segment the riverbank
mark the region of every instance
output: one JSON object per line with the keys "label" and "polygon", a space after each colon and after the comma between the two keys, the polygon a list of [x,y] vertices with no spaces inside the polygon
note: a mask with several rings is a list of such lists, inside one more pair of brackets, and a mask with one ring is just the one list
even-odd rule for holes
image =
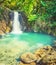
{"label": "riverbank", "polygon": [[[21,51],[19,47],[15,45],[14,47],[9,45],[9,47],[4,45],[4,44],[3,47],[0,45],[0,65],[55,65],[56,64],[56,48],[50,46],[44,46],[44,47],[34,50],[34,52],[27,52],[25,53],[25,49],[27,49],[27,47],[26,46],[24,46],[25,48],[24,48],[24,51],[23,48],[21,47]],[[23,49],[24,52],[23,53],[21,53]],[[21,54],[20,53],[21,53]]]}

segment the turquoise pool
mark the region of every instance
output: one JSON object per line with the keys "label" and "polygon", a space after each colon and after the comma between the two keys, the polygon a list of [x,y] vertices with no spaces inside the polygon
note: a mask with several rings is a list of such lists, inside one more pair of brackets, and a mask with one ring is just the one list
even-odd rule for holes
{"label": "turquoise pool", "polygon": [[[2,43],[2,44],[8,44],[11,43],[13,40],[17,40],[14,42],[16,44],[18,42],[18,45],[20,45],[20,43],[19,43],[21,41],[21,42],[25,42],[24,44],[26,44],[26,41],[29,46],[31,47],[34,46],[38,48],[38,47],[41,47],[41,46],[52,45],[55,39],[55,37],[50,35],[44,34],[43,33],[22,33],[22,34],[7,34],[7,35],[4,35],[2,39],[0,39],[0,45]],[[16,41],[18,41],[16,42]]]}

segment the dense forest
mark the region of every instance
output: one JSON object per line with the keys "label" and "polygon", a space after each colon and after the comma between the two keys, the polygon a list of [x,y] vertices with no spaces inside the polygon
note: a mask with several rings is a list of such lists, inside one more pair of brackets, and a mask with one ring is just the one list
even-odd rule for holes
{"label": "dense forest", "polygon": [[[22,12],[23,13],[23,17],[27,27],[28,31],[41,32],[42,32],[54,35],[55,37],[56,33],[56,0],[0,0],[0,29],[1,27],[0,31],[1,33],[1,29],[2,29],[4,33],[9,32],[11,31],[12,27],[10,21],[9,16],[8,16],[10,11],[14,11],[15,10],[19,12]],[[6,24],[4,23],[6,20]],[[1,25],[2,22],[3,25]],[[6,26],[7,25],[7,27],[3,27]],[[2,27],[4,28],[1,28]]]}

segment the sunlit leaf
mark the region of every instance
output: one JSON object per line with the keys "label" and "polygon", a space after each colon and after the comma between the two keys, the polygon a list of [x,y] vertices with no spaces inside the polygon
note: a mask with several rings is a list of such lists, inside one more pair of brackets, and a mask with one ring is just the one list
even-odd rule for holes
{"label": "sunlit leaf", "polygon": [[41,0],[41,4],[44,6],[46,6],[46,3],[45,2]]}
{"label": "sunlit leaf", "polygon": [[37,17],[37,15],[30,15],[28,20],[31,21],[35,20]]}

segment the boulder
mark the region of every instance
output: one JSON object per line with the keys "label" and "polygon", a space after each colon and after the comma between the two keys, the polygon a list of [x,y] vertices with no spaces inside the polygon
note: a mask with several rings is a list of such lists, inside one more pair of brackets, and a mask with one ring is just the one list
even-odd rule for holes
{"label": "boulder", "polygon": [[36,65],[36,63],[34,62],[32,62],[28,64],[21,62],[19,62],[19,65]]}
{"label": "boulder", "polygon": [[35,54],[37,58],[37,63],[39,63],[42,59],[43,61],[44,56],[45,57],[51,52],[52,48],[51,46],[46,46],[44,47],[39,49],[35,51]]}
{"label": "boulder", "polygon": [[29,52],[25,53],[21,55],[21,60],[26,63],[30,63],[36,61],[37,59],[35,55]]}
{"label": "boulder", "polygon": [[6,32],[7,33],[9,33],[10,29],[9,25],[8,27],[7,25]]}
{"label": "boulder", "polygon": [[38,48],[35,52],[35,55],[38,55],[40,58],[42,54],[44,54],[49,53],[52,49],[52,47],[50,46],[46,46],[44,47],[43,47],[39,49]]}

